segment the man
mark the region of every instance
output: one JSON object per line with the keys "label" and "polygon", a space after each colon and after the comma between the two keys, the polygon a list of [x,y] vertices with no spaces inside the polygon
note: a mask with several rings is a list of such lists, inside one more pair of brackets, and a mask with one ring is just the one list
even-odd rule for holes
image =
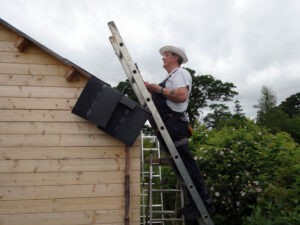
{"label": "man", "polygon": [[[186,167],[196,188],[205,204],[207,208],[211,208],[211,200],[206,191],[203,179],[198,169],[195,161],[189,149],[188,142],[188,137],[190,136],[188,116],[186,114],[189,96],[192,88],[192,78],[189,72],[180,65],[188,61],[185,51],[181,48],[174,46],[164,46],[159,51],[163,58],[163,66],[168,73],[168,74],[164,81],[159,84],[153,84],[146,82],[145,83],[147,89],[152,95],[153,101],[178,151],[178,152]],[[195,217],[198,216],[198,212],[188,195],[189,203],[181,212],[187,217],[191,216]]]}

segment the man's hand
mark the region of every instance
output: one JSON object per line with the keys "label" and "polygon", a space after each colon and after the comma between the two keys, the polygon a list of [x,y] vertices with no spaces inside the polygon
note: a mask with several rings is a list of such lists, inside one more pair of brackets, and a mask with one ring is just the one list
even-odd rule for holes
{"label": "man's hand", "polygon": [[[179,87],[181,88],[173,89],[163,88],[162,92],[161,93],[164,97],[171,101],[178,102],[184,102],[188,98],[188,94],[189,92],[188,87]],[[148,82],[144,82],[145,85],[148,91],[153,94],[154,93],[159,93],[161,88],[162,87],[157,84],[149,84]]]}
{"label": "man's hand", "polygon": [[148,82],[144,82],[145,85],[148,91],[153,94],[154,93],[158,93],[161,88],[162,87],[157,84],[149,84]]}

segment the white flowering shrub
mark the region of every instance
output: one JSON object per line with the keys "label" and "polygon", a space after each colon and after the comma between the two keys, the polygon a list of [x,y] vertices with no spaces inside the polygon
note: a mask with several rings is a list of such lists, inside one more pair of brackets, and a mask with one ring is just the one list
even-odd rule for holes
{"label": "white flowering shrub", "polygon": [[[299,163],[299,154],[300,150],[299,146],[286,133],[271,134],[265,129],[258,126],[250,121],[244,120],[239,126],[231,127],[226,125],[216,130],[208,130],[200,126],[194,130],[190,145],[197,160],[199,167],[205,178],[207,188],[214,202],[215,212],[211,215],[216,224],[236,225],[247,224],[254,224],[256,217],[252,215],[257,211],[257,207],[267,207],[266,201],[275,200],[270,197],[275,193],[279,194],[279,190],[290,193],[289,197],[293,198],[299,188],[299,174],[295,168]],[[298,205],[290,199],[284,199],[289,206],[282,209],[280,204],[276,206],[280,211],[289,210],[294,210],[293,213],[300,215]],[[260,212],[264,212],[264,208],[260,208]],[[256,224],[274,224],[272,223],[258,223]],[[298,187],[294,187],[298,180]],[[261,213],[260,216],[268,216]],[[296,156],[298,153],[298,160]]]}

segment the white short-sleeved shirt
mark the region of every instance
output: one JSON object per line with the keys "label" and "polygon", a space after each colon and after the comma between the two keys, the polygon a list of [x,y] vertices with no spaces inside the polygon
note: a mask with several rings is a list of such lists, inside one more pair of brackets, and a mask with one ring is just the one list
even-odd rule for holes
{"label": "white short-sleeved shirt", "polygon": [[[171,76],[166,82],[166,88],[170,89],[174,89],[182,87],[187,87],[189,91],[188,96],[189,97],[191,91],[192,85],[192,79],[191,74],[185,69],[180,67],[175,69],[167,76]],[[166,103],[172,110],[178,112],[185,112],[188,106],[188,97],[187,100],[185,102],[179,103],[173,102],[167,99]]]}

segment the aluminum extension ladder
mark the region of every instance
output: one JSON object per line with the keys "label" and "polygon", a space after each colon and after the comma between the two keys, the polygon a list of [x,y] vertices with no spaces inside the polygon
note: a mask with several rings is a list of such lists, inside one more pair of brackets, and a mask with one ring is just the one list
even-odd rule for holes
{"label": "aluminum extension ladder", "polygon": [[155,106],[149,93],[144,84],[143,80],[139,71],[136,65],[132,59],[120,34],[114,22],[109,22],[108,26],[112,34],[109,39],[122,66],[135,93],[142,107],[147,107],[151,114],[151,118],[149,118],[149,121],[154,130],[157,130],[157,135],[160,140],[164,145],[171,157],[180,175],[183,182],[186,186],[188,191],[196,206],[201,216],[197,220],[200,225],[212,225],[214,224],[210,217],[204,204],[190,177],[190,176],[172,140]]}

